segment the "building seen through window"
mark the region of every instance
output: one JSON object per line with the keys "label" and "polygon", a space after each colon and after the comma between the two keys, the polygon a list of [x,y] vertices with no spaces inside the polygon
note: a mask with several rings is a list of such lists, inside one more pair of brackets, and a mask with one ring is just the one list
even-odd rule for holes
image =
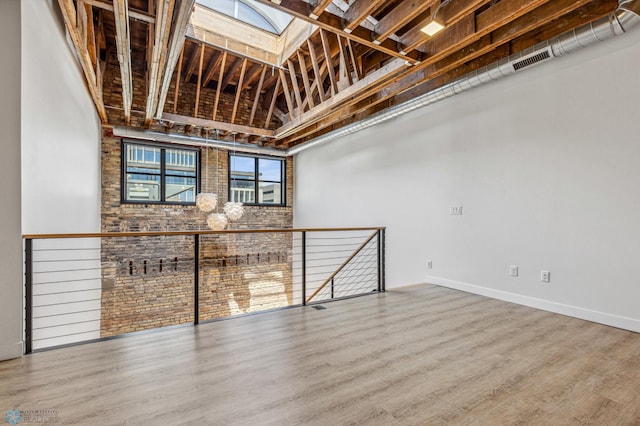
{"label": "building seen through window", "polygon": [[123,201],[127,202],[156,203],[194,203],[197,189],[198,167],[198,150],[138,144],[124,143],[123,149],[124,181]]}
{"label": "building seen through window", "polygon": [[251,204],[284,205],[284,167],[285,161],[281,159],[248,156],[242,155],[230,155],[230,173],[229,198],[231,201]]}

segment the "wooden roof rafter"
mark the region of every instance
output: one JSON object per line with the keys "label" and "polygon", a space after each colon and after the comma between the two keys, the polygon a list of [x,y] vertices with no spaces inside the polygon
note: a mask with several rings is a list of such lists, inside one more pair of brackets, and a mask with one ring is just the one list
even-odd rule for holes
{"label": "wooden roof rafter", "polygon": [[92,59],[88,49],[86,46],[90,43],[95,43],[95,39],[87,41],[87,34],[81,34],[77,19],[78,13],[72,0],[58,0],[68,34],[69,34],[79,59],[91,97],[96,107],[99,116],[103,124],[107,124],[108,120],[102,94],[102,90],[100,74],[100,68],[97,63],[92,63]]}
{"label": "wooden roof rafter", "polygon": [[157,105],[158,96],[160,89],[160,81],[162,77],[162,69],[168,47],[170,32],[175,0],[159,0],[157,5],[154,40],[151,61],[148,65],[148,87],[145,114],[145,127],[149,127],[154,116]]}
{"label": "wooden roof rafter", "polygon": [[[419,75],[407,74],[403,78],[383,84],[381,90],[359,96],[319,120],[309,121],[305,129],[300,129],[297,133],[283,139],[280,146],[291,146],[323,133],[333,128],[342,126],[380,110],[409,100],[428,92],[475,69],[461,65],[470,63],[494,52],[499,56],[490,56],[483,62],[478,62],[479,66],[486,65],[485,61],[494,62],[513,53],[509,45],[527,34],[535,38],[527,43],[521,43],[520,49],[528,47],[540,41],[536,29],[546,24],[553,30],[547,37],[552,37],[560,33],[576,27],[611,12],[617,4],[617,0],[605,0],[598,4],[585,0],[559,0],[539,5],[535,15],[524,14],[505,25],[498,27],[489,35],[485,35],[466,48],[462,48],[455,53],[425,67]],[[561,21],[563,26],[554,23],[558,18],[568,16]]]}
{"label": "wooden roof rafter", "polygon": [[118,61],[120,66],[122,86],[122,94],[125,124],[129,126],[131,118],[131,111],[133,96],[133,88],[131,64],[131,52],[129,22],[129,9],[127,0],[113,0],[113,4],[116,30],[116,42]]}
{"label": "wooden roof rafter", "polygon": [[[418,80],[417,73],[467,45],[477,40],[509,22],[509,18],[516,19],[544,4],[550,0],[515,0],[511,2],[499,3],[486,10],[473,21],[469,21],[470,15],[463,31],[456,27],[447,27],[439,36],[430,40],[430,50],[435,53],[422,63],[405,71],[391,79],[381,82],[374,88],[374,92],[396,93],[405,85],[416,85]],[[346,101],[342,108],[346,108],[367,97],[370,91],[361,91]],[[333,113],[332,109],[326,109],[312,118],[308,118],[305,124],[310,125],[322,119],[324,115],[329,115]],[[290,134],[291,126],[289,122],[280,128],[277,133],[278,137],[284,137]],[[387,89],[393,84],[394,89]],[[438,41],[440,45],[435,44]]]}
{"label": "wooden roof rafter", "polygon": [[171,35],[165,60],[163,61],[164,67],[161,79],[161,84],[158,95],[158,101],[153,106],[153,110],[146,109],[148,119],[149,113],[155,114],[155,118],[160,118],[163,112],[171,80],[185,41],[186,29],[196,0],[180,0],[176,17],[172,26]]}
{"label": "wooden roof rafter", "polygon": [[376,33],[361,26],[357,26],[350,33],[344,32],[344,19],[329,13],[324,13],[316,19],[311,18],[308,13],[309,4],[301,0],[282,0],[279,5],[267,0],[256,0],[296,17],[316,25],[327,31],[347,37],[356,42],[394,57],[403,58],[409,62],[416,63],[420,63],[420,56],[419,52],[402,53],[398,47],[396,42],[390,39],[378,44],[374,42]]}

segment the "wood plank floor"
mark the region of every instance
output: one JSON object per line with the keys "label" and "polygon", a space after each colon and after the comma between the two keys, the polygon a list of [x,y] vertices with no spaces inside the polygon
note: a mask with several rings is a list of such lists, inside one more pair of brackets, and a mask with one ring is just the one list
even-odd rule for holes
{"label": "wood plank floor", "polygon": [[323,305],[328,309],[299,308],[40,353],[0,363],[0,409],[40,410],[57,410],[59,424],[102,425],[144,424],[149,425],[441,425],[448,424],[500,425],[507,424],[566,425],[574,424],[623,425],[640,424],[640,334],[617,329],[441,287],[421,285]]}

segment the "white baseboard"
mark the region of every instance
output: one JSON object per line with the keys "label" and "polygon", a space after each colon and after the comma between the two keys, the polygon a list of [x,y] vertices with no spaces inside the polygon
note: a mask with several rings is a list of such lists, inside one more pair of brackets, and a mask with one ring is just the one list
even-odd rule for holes
{"label": "white baseboard", "polygon": [[22,357],[23,353],[23,342],[21,341],[13,344],[5,343],[0,343],[0,361],[5,360]]}
{"label": "white baseboard", "polygon": [[640,319],[630,318],[584,308],[536,298],[466,283],[433,276],[427,276],[426,279],[428,283],[459,290],[488,297],[560,314],[640,333]]}

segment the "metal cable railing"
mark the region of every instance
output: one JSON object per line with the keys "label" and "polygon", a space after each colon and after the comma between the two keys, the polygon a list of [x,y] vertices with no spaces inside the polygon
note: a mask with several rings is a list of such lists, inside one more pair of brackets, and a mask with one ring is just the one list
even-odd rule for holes
{"label": "metal cable railing", "polygon": [[67,345],[168,326],[192,324],[271,310],[316,303],[384,291],[384,228],[296,229],[209,231],[42,235],[25,235],[25,330],[26,352]]}

